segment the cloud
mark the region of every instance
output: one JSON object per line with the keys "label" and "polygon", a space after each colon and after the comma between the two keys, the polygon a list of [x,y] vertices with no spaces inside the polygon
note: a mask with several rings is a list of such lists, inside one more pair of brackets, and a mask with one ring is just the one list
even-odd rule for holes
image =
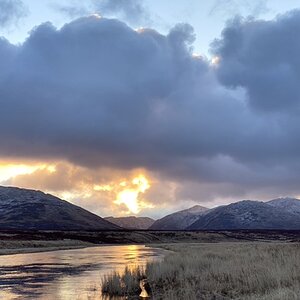
{"label": "cloud", "polygon": [[249,15],[257,17],[262,14],[266,13],[269,10],[267,6],[267,1],[265,0],[250,0],[252,1],[246,0],[242,1],[234,0],[215,0],[209,12],[209,15],[213,15],[217,14],[220,15],[220,14],[227,18],[230,16],[235,15]]}
{"label": "cloud", "polygon": [[94,4],[97,10],[98,10],[106,16],[106,15],[110,16],[116,14],[123,19],[133,22],[136,24],[143,20],[149,20],[149,16],[147,13],[142,1],[138,0],[117,0],[113,1],[107,0],[103,0],[101,1],[95,1]]}
{"label": "cloud", "polygon": [[88,15],[92,13],[91,9],[81,4],[77,3],[73,1],[71,5],[65,5],[51,4],[51,8],[73,19],[76,18]]}
{"label": "cloud", "polygon": [[300,49],[300,41],[295,37],[300,28],[300,11],[293,11],[269,21],[257,21],[245,20],[237,18],[230,23],[223,31],[222,38],[214,42],[214,53],[222,58],[218,70],[219,78],[223,84],[229,87],[243,87],[247,92],[249,104],[257,109],[265,111],[279,111],[283,112],[289,110],[290,112],[299,106],[300,87],[298,83],[300,66],[297,54]]}
{"label": "cloud", "polygon": [[[119,203],[121,199],[127,201],[123,196],[135,194],[139,210],[145,211],[167,202],[170,204],[170,192],[165,182],[166,189],[163,188],[162,182],[157,181],[149,171],[141,169],[137,169],[122,171],[101,167],[92,169],[74,165],[66,162],[51,162],[35,165],[11,165],[3,170],[5,173],[9,168],[11,171],[11,176],[1,184],[41,190],[58,196],[90,210],[101,215],[119,215],[132,213],[125,204]],[[147,192],[151,187],[151,193]]]}
{"label": "cloud", "polygon": [[[196,104],[195,93],[201,80],[205,84],[210,81],[211,74],[205,61],[193,58],[188,47],[193,38],[190,25],[177,25],[166,37],[150,29],[135,31],[119,21],[93,17],[79,19],[66,25],[59,31],[50,24],[46,23],[36,28],[22,46],[13,46],[3,39],[0,50],[10,49],[11,60],[0,61],[7,66],[1,84],[3,112],[0,133],[7,141],[0,150],[4,155],[45,156],[63,157],[84,165],[114,164],[125,168],[139,165],[161,163],[168,151],[176,151],[178,130],[184,134],[190,121],[196,121],[195,114],[191,120],[184,119],[182,105],[187,114],[191,113],[189,106]],[[154,150],[162,143],[159,151]],[[188,97],[183,104],[183,96]],[[172,145],[173,149],[167,149]]]}
{"label": "cloud", "polygon": [[0,28],[8,27],[17,23],[19,19],[26,16],[27,14],[27,9],[24,4],[21,0],[0,0]]}
{"label": "cloud", "polygon": [[106,17],[112,17],[127,21],[128,22],[133,25],[139,26],[146,23],[147,24],[151,23],[151,19],[146,8],[143,2],[145,1],[135,0],[91,0],[87,1],[83,4],[81,1],[72,0],[66,5],[57,5],[53,6],[57,10],[71,17],[71,18],[87,16],[88,15],[97,13]]}
{"label": "cloud", "polygon": [[[227,25],[220,40],[213,44],[213,53],[220,58],[214,66],[204,58],[194,56],[192,45],[195,37],[192,28],[187,24],[178,24],[165,35],[148,28],[136,30],[117,20],[92,16],[77,19],[58,29],[48,22],[35,28],[23,45],[13,45],[4,39],[0,40],[0,97],[1,112],[0,129],[0,155],[8,159],[28,159],[60,161],[67,162],[75,168],[85,168],[84,174],[79,172],[78,178],[84,178],[85,183],[100,180],[96,175],[106,169],[122,174],[141,168],[161,183],[144,194],[151,203],[170,203],[175,206],[181,203],[203,202],[240,197],[266,198],[275,191],[279,194],[299,194],[300,165],[299,120],[297,112],[299,108],[298,85],[300,70],[298,62],[299,45],[295,35],[299,30],[300,17],[298,12],[291,12],[272,21],[261,21],[236,19]],[[82,190],[73,176],[70,181],[56,180],[43,176],[36,171],[37,178],[27,175],[12,183],[28,186],[48,178],[44,186],[49,190],[61,191],[60,184],[66,189]],[[57,178],[63,178],[63,174],[69,174],[68,168],[60,167],[57,171]],[[98,198],[93,198],[90,203],[96,203]],[[102,180],[106,184],[111,180]]]}

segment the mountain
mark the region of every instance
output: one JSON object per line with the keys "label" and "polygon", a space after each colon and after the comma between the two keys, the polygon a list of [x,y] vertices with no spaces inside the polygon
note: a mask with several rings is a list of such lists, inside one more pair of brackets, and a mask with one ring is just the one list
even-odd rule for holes
{"label": "mountain", "polygon": [[123,228],[130,229],[147,229],[156,221],[151,218],[147,217],[141,217],[130,216],[126,217],[107,217],[104,219]]}
{"label": "mountain", "polygon": [[191,225],[186,228],[188,230],[219,230],[242,229],[300,229],[300,219],[299,214],[292,212],[288,209],[284,209],[280,206],[285,203],[276,199],[269,202],[270,203],[256,201],[246,200],[215,208],[204,215],[199,217],[199,219]]}
{"label": "mountain", "polygon": [[0,229],[33,230],[109,230],[120,229],[117,225],[113,224],[94,214],[82,208],[60,199],[52,195],[44,193],[40,191],[31,190],[12,187],[0,187]]}
{"label": "mountain", "polygon": [[199,217],[200,216],[204,214],[208,211],[208,208],[203,207],[198,205],[195,206],[181,211],[180,211],[173,213],[162,218],[154,222],[154,224],[148,229],[155,230],[183,230],[187,227],[195,222]]}
{"label": "mountain", "polygon": [[300,200],[298,199],[286,197],[287,198],[279,198],[266,202],[269,204],[273,206],[284,210],[294,214],[299,214],[300,216]]}

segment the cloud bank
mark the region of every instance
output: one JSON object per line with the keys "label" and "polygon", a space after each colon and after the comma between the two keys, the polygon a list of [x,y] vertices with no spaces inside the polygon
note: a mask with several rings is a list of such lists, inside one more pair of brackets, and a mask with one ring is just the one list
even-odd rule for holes
{"label": "cloud bank", "polygon": [[[169,199],[164,192],[160,196],[158,187],[150,198],[151,190],[146,196],[153,202],[170,201],[211,202],[221,199],[228,199],[246,197],[267,198],[279,195],[300,195],[298,184],[300,178],[299,107],[299,84],[300,65],[298,56],[300,45],[297,35],[300,29],[300,12],[294,11],[270,21],[236,19],[228,23],[220,39],[212,44],[212,53],[218,57],[218,64],[213,64],[205,58],[193,55],[192,45],[195,37],[192,28],[187,24],[178,24],[165,36],[151,29],[134,30],[121,21],[93,16],[76,19],[57,30],[51,23],[45,23],[35,28],[24,43],[16,46],[4,39],[0,39],[0,104],[1,108],[0,129],[0,153],[0,157],[61,161],[99,173],[103,168],[125,172],[141,168],[160,180],[162,190],[177,185]],[[101,180],[93,178],[93,183]]]}

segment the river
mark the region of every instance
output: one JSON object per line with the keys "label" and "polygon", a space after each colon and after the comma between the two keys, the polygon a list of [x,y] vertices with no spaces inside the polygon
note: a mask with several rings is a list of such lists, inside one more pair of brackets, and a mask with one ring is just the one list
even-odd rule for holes
{"label": "river", "polygon": [[121,246],[103,246],[72,250],[64,250],[48,252],[8,255],[0,256],[0,299],[9,300],[37,299],[42,300],[99,300],[105,299],[101,294],[101,278],[114,270],[122,272],[126,266],[133,267],[136,265],[144,265],[149,261],[153,261],[161,259],[164,255],[165,251],[161,249],[146,247],[142,245],[123,245]]}

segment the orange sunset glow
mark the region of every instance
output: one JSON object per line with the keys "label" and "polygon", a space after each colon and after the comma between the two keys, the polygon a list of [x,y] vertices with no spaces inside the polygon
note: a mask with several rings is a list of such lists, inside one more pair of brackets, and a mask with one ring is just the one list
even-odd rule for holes
{"label": "orange sunset glow", "polygon": [[55,172],[55,167],[54,165],[40,164],[31,164],[33,165],[27,164],[21,164],[9,162],[10,163],[0,163],[0,183],[4,181],[19,175],[22,175],[31,174],[38,170],[46,170],[50,172]]}
{"label": "orange sunset glow", "polygon": [[144,175],[140,175],[132,179],[131,184],[129,184],[125,182],[120,183],[121,186],[124,186],[124,190],[123,190],[117,194],[117,199],[113,202],[118,205],[124,204],[128,208],[129,212],[136,214],[140,212],[142,208],[150,208],[154,206],[150,204],[143,201],[139,198],[140,195],[145,193],[150,187],[150,183]]}
{"label": "orange sunset glow", "polygon": [[[68,201],[85,206],[90,209],[91,205],[96,212],[98,206],[104,205],[113,212],[119,210],[119,215],[138,214],[145,208],[154,208],[154,205],[144,198],[146,192],[151,189],[151,181],[148,174],[141,170],[137,170],[120,177],[120,174],[110,174],[108,179],[101,178],[102,169],[99,173],[95,170],[93,175],[88,169],[77,167],[67,163],[25,163],[3,162],[0,165],[0,184],[17,185],[21,187],[40,190],[50,193]],[[101,180],[101,184],[97,183]],[[108,210],[107,214],[111,213]]]}

